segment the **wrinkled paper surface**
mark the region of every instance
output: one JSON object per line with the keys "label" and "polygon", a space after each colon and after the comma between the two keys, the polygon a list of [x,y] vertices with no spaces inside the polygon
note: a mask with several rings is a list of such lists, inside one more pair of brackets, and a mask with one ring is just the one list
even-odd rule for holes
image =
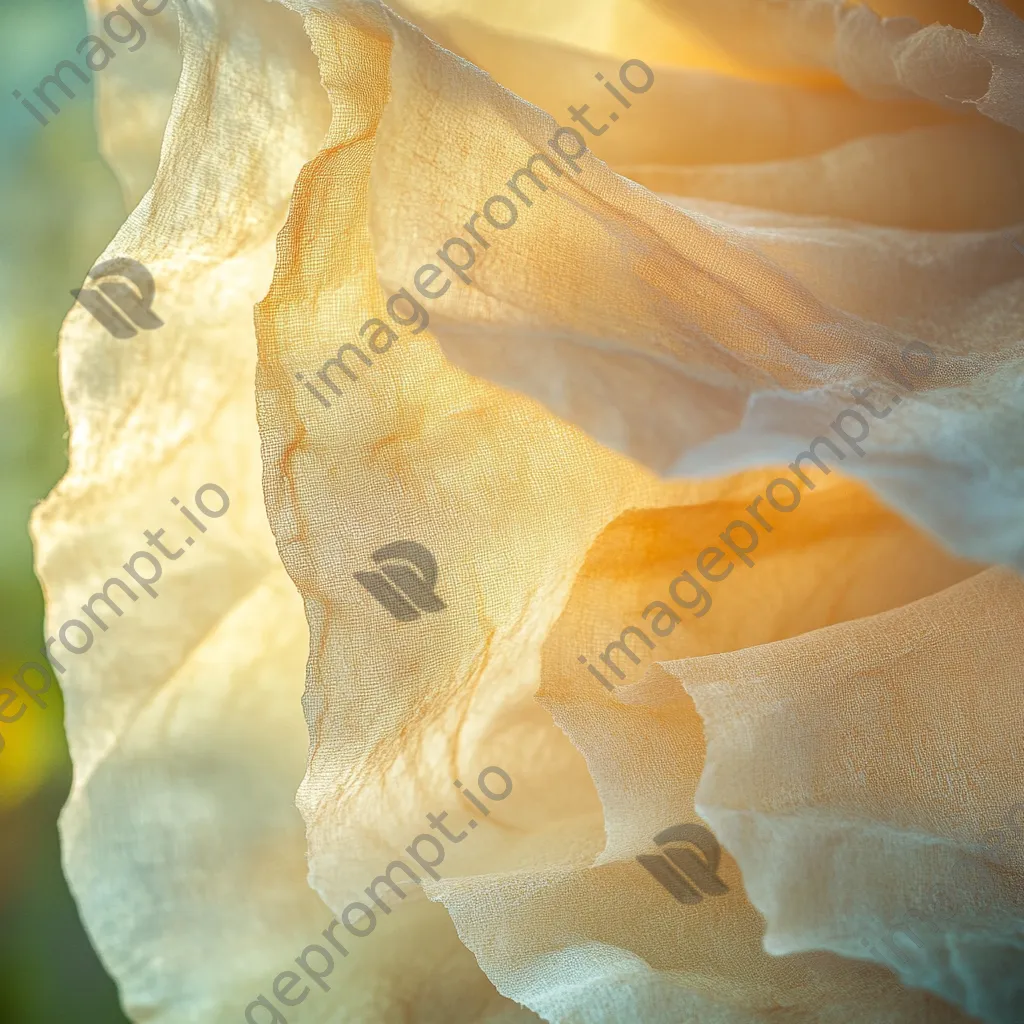
{"label": "wrinkled paper surface", "polygon": [[[396,901],[288,1021],[557,1022],[1016,1021],[1024,1001],[1024,839],[988,840],[1022,798],[1024,566],[1024,258],[1009,243],[1024,219],[1024,24],[994,0],[873,10],[830,2],[493,3],[189,1],[178,6],[179,53],[168,28],[100,81],[98,121],[105,150],[135,208],[100,259],[129,254],[152,270],[163,329],[121,343],[75,306],[61,331],[61,381],[70,427],[70,470],[33,520],[51,636],[112,573],[206,481],[224,487],[232,504],[164,578],[61,674],[75,778],[61,822],[65,867],[85,925],[133,1021],[235,1022],[440,810],[467,811],[452,782],[500,765],[514,789],[428,883]],[[935,373],[872,431],[866,457],[846,460],[719,585],[706,616],[690,614],[609,693],[577,661],[619,636],[836,415],[915,342],[935,352]],[[628,57],[655,68],[655,84],[477,260],[472,279],[430,302],[427,330],[407,331],[325,409],[295,379],[313,375],[435,252],[581,104]],[[664,826],[703,821],[721,843],[725,896],[680,906],[636,862]],[[445,612],[398,624],[354,579],[377,547],[413,538],[436,557]],[[878,943],[912,913],[924,946],[897,960]]]}

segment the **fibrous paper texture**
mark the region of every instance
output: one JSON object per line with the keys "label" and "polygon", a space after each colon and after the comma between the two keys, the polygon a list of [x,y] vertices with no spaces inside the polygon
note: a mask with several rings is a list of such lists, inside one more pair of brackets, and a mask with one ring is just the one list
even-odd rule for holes
{"label": "fibrous paper texture", "polygon": [[[71,429],[70,472],[36,515],[34,527],[52,632],[139,546],[212,480],[231,496],[231,510],[83,655],[62,655],[74,783],[61,824],[65,868],[90,934],[134,1021],[1013,1021],[1024,1001],[1024,839],[1006,825],[1023,797],[1021,676],[1024,259],[1009,243],[1024,217],[1023,23],[990,0],[945,19],[984,15],[984,28],[944,24],[922,4],[881,12],[833,3],[316,4],[190,1],[179,6],[180,54],[156,37],[153,64],[126,65],[101,85],[99,131],[129,197],[153,178],[101,260],[124,254],[146,264],[157,282],[159,332],[117,343],[78,306],[61,333],[61,381]],[[658,851],[655,836],[680,823],[700,825],[721,848],[718,891],[680,903],[636,859]],[[365,890],[442,811],[468,832],[382,908]],[[435,562],[429,599],[378,596],[404,579],[376,557],[388,544]],[[871,428],[825,471],[798,460],[817,437]],[[461,793],[497,767],[512,790],[477,813]],[[375,912],[373,931],[323,934],[355,901]],[[622,105],[601,82],[619,82],[626,61],[654,77]],[[484,245],[465,226],[492,196],[505,196],[515,224],[476,219]],[[460,236],[474,253],[468,282],[437,253]],[[544,153],[543,189],[521,177],[529,203],[507,185],[533,154]],[[145,130],[130,137],[111,112],[131,92]],[[321,985],[300,961],[311,943],[333,954]],[[452,283],[425,299],[419,269],[434,264]],[[700,568],[714,546],[733,567],[716,582]],[[906,920],[921,938],[895,953],[884,942]],[[295,1006],[280,997],[282,971],[310,990]],[[591,104],[595,136],[567,108]]]}

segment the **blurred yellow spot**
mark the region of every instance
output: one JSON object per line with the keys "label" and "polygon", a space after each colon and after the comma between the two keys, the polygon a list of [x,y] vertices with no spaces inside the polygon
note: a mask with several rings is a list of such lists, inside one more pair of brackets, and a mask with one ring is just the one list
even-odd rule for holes
{"label": "blurred yellow spot", "polygon": [[[45,710],[29,701],[26,712],[13,723],[0,723],[0,812],[24,801],[54,775],[66,758],[63,734],[60,698],[52,690],[47,695],[48,706]],[[10,685],[11,673],[17,668],[15,664],[5,662],[0,673],[0,688]],[[18,704],[8,708],[8,713],[17,710]]]}

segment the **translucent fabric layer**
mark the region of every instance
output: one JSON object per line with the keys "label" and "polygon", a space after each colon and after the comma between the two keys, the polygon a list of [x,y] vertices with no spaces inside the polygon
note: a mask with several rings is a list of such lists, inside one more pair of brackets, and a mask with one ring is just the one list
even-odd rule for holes
{"label": "translucent fabric layer", "polygon": [[[62,386],[71,426],[71,470],[34,518],[50,637],[163,525],[182,543],[180,507],[211,481],[230,495],[230,508],[163,569],[157,598],[140,595],[77,656],[56,645],[76,778],[61,824],[66,870],[87,927],[134,1020],[161,1022],[597,1022],[1013,1021],[1024,998],[1024,839],[1005,825],[1024,796],[1020,683],[1024,259],[1009,242],[1024,218],[1020,19],[991,2],[943,10],[957,25],[929,24],[923,3],[883,12],[833,3],[496,4],[421,2],[394,11],[373,0],[278,4],[191,0],[179,7],[180,51],[104,81],[100,123],[106,150],[131,198],[151,185],[101,259],[128,254],[154,273],[161,330],[119,343],[76,306],[61,332]],[[721,858],[695,899],[675,897],[649,866],[667,828],[710,836]],[[112,112],[129,92],[144,130],[133,136]],[[512,788],[475,811],[465,791],[487,798],[498,769]],[[444,845],[432,820],[443,813],[464,838]],[[400,859],[417,878],[375,884]],[[911,920],[918,943],[885,944]],[[285,972],[309,991],[290,1004]]]}

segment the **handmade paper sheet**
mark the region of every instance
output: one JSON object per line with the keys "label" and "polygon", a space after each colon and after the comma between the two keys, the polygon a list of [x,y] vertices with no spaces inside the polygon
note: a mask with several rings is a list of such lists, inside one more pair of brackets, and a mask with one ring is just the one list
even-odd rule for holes
{"label": "handmade paper sheet", "polygon": [[[137,205],[103,257],[130,256],[153,271],[161,330],[122,343],[76,306],[61,332],[62,386],[71,429],[71,469],[34,521],[52,637],[158,527],[183,546],[198,488],[213,482],[231,504],[160,578],[79,656],[56,645],[76,777],[61,824],[66,871],[90,934],[135,1021],[618,1022],[1015,1021],[1024,1000],[1024,838],[1007,825],[1024,796],[1021,686],[1024,259],[1009,242],[1024,220],[1020,21],[1008,8],[977,2],[985,28],[939,24],[941,13],[790,3],[417,4],[190,1],[177,7],[181,49],[102,82],[99,121],[111,160]],[[642,861],[667,849],[692,867],[671,892]],[[129,136],[112,113],[129,92],[147,130]],[[655,837],[686,824],[703,848]],[[908,920],[919,943],[885,943]]]}

